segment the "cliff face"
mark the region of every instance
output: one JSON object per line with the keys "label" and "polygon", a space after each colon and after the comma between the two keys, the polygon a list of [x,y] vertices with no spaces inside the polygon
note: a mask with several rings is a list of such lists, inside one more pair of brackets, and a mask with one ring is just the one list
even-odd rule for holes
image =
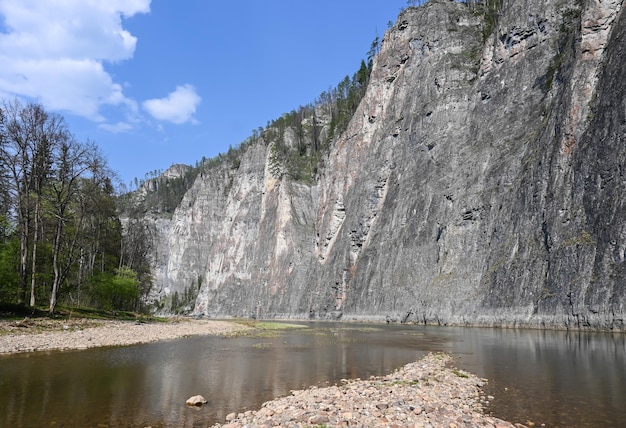
{"label": "cliff face", "polygon": [[186,304],[195,314],[273,317],[380,319],[425,323],[541,326],[624,330],[626,282],[626,175],[626,91],[626,23],[622,0],[504,1],[498,15],[474,11],[463,3],[434,0],[422,7],[406,9],[385,36],[375,61],[366,94],[344,133],[332,143],[321,178],[315,184],[301,184],[276,173],[271,141],[259,141],[245,150],[236,169],[226,162],[198,176],[171,218],[155,220],[155,299],[174,293],[188,296]]}

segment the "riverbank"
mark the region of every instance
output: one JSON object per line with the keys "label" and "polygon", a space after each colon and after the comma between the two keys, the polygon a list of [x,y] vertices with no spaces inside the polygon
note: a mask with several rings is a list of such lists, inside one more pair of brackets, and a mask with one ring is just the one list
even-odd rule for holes
{"label": "riverbank", "polygon": [[249,329],[247,326],[232,322],[212,320],[178,319],[161,322],[148,322],[103,320],[76,318],[64,320],[40,319],[36,318],[17,321],[0,320],[0,354],[6,354],[41,351],[66,350],[77,350],[108,346],[124,346],[179,338],[196,335],[230,335]]}
{"label": "riverbank", "polygon": [[452,358],[448,354],[430,354],[422,359],[401,368],[390,375],[363,380],[346,380],[340,385],[321,388],[316,387],[292,392],[290,396],[279,398],[263,404],[261,409],[228,415],[224,424],[215,424],[213,428],[274,427],[306,427],[317,426],[340,427],[435,427],[456,428],[465,427],[520,428],[524,425],[510,423],[485,414],[483,403],[487,402],[480,389],[487,381],[451,366]]}

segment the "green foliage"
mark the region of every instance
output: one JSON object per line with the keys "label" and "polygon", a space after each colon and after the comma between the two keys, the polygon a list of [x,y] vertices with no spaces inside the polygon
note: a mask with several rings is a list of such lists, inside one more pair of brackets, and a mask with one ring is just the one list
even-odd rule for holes
{"label": "green foliage", "polygon": [[466,373],[457,369],[452,369],[452,372],[457,376],[461,378],[469,378],[469,375]]}
{"label": "green foliage", "polygon": [[597,242],[593,236],[586,230],[582,230],[582,232],[577,236],[568,239],[564,242],[564,246],[588,246],[593,247],[597,245]]}
{"label": "green foliage", "polygon": [[181,201],[188,189],[192,186],[195,179],[199,172],[197,168],[192,168],[180,177],[160,177],[153,179],[155,190],[148,193],[144,204],[147,211],[173,213],[175,209],[179,206]]}
{"label": "green foliage", "polygon": [[363,60],[359,69],[352,77],[346,76],[338,85],[334,93],[334,105],[332,118],[330,124],[329,136],[332,138],[339,135],[346,129],[348,124],[366,91],[369,80],[369,76],[371,72],[372,62],[367,66]]}
{"label": "green foliage", "polygon": [[139,283],[136,272],[126,266],[116,270],[115,274],[108,273],[104,273],[94,276],[92,284],[92,296],[97,302],[97,306],[103,309],[110,310],[114,309],[123,310],[133,310],[136,306],[139,295]]}
{"label": "green foliage", "polygon": [[41,105],[30,103],[24,104],[17,100],[0,102],[0,297],[3,301],[33,306],[48,299],[50,312],[54,312],[57,301],[80,302],[86,286],[94,275],[110,273],[119,265],[121,230],[113,196],[112,174],[96,145],[89,141],[80,142],[75,139],[61,116],[46,112]]}
{"label": "green foliage", "polygon": [[19,240],[16,238],[12,238],[8,240],[4,239],[0,242],[0,302],[15,302],[18,298],[19,276],[18,272],[19,268]]}
{"label": "green foliage", "polygon": [[560,10],[563,20],[559,32],[560,35],[556,52],[549,65],[545,75],[539,81],[544,92],[548,92],[552,87],[555,80],[558,81],[565,57],[564,53],[570,49],[572,45],[576,43],[575,38],[575,29],[580,27],[580,20],[582,12],[582,0],[568,8]]}
{"label": "green foliage", "polygon": [[298,324],[293,324],[281,322],[264,321],[244,320],[239,320],[235,322],[260,330],[280,330],[299,329],[303,329],[310,328],[306,325]]}
{"label": "green foliage", "polygon": [[175,314],[178,315],[184,314],[189,311],[193,309],[198,292],[201,285],[201,280],[199,277],[197,286],[193,285],[186,287],[183,293],[174,292],[171,297],[170,311]]}
{"label": "green foliage", "polygon": [[561,67],[563,59],[563,55],[562,52],[558,52],[552,59],[549,65],[546,73],[543,77],[542,82],[542,88],[544,92],[548,92],[552,87],[555,77],[559,71]]}
{"label": "green foliage", "polygon": [[292,180],[310,184],[316,180],[323,166],[323,160],[332,140],[343,133],[365,94],[373,65],[373,58],[377,54],[380,42],[377,35],[368,52],[368,61],[362,60],[359,68],[352,77],[347,76],[334,88],[324,92],[312,103],[292,111],[269,123],[261,135],[267,142],[273,143],[270,155],[270,170],[275,177],[287,176]]}
{"label": "green foliage", "polygon": [[[371,44],[367,55],[368,63],[368,74],[365,78],[369,78],[369,71],[371,71],[372,66],[374,57],[378,54],[380,47],[380,39],[378,35],[379,34],[377,34]],[[364,62],[363,60],[362,63],[361,68],[363,68]]]}
{"label": "green foliage", "polygon": [[226,158],[229,164],[231,169],[238,169],[240,165],[241,161],[241,155],[240,150],[236,149],[229,145],[229,149],[226,155]]}
{"label": "green foliage", "polygon": [[464,2],[472,11],[476,15],[482,17],[483,22],[482,31],[483,41],[486,41],[490,37],[497,25],[504,1],[502,0],[465,0]]}
{"label": "green foliage", "polygon": [[485,7],[483,11],[484,21],[485,24],[483,28],[483,39],[486,40],[493,32],[498,23],[500,12],[502,8],[503,4],[503,0],[488,0],[484,2]]}
{"label": "green foliage", "polygon": [[[179,177],[163,177],[163,171],[158,170],[150,171],[144,180],[135,179],[139,192],[126,192],[117,198],[118,209],[127,217],[136,218],[142,217],[146,212],[173,214],[187,192],[192,186],[198,176],[203,176],[212,170],[227,165],[229,170],[237,170],[240,166],[242,157],[248,147],[260,140],[260,130],[252,130],[252,136],[236,146],[229,146],[228,151],[209,159],[204,157],[193,166],[188,166],[184,174]],[[145,192],[143,199],[137,198],[137,194]]]}

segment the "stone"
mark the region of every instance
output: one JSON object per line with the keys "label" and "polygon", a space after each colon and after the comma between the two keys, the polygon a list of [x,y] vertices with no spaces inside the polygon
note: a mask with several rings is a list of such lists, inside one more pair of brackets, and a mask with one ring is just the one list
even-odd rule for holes
{"label": "stone", "polygon": [[318,425],[328,424],[329,420],[328,416],[322,415],[316,415],[311,417],[310,417],[308,421],[309,424]]}
{"label": "stone", "polygon": [[202,405],[207,403],[208,401],[201,395],[196,395],[191,397],[186,400],[186,405],[191,406],[202,406]]}

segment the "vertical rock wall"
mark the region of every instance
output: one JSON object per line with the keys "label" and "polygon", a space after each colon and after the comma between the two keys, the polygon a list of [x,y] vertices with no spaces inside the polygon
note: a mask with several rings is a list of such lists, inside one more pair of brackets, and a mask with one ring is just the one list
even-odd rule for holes
{"label": "vertical rock wall", "polygon": [[365,96],[345,132],[333,142],[320,181],[310,186],[273,174],[270,167],[271,142],[260,142],[247,149],[237,170],[223,165],[198,178],[168,225],[160,226],[155,257],[157,290],[180,291],[192,285],[199,288],[193,311],[198,315],[369,319],[448,324],[516,325],[624,330],[626,222],[622,208],[626,181],[623,175],[625,122],[624,72],[625,54],[623,0],[553,1],[505,0],[496,21],[458,2],[432,0],[423,7],[406,9],[384,37]]}

